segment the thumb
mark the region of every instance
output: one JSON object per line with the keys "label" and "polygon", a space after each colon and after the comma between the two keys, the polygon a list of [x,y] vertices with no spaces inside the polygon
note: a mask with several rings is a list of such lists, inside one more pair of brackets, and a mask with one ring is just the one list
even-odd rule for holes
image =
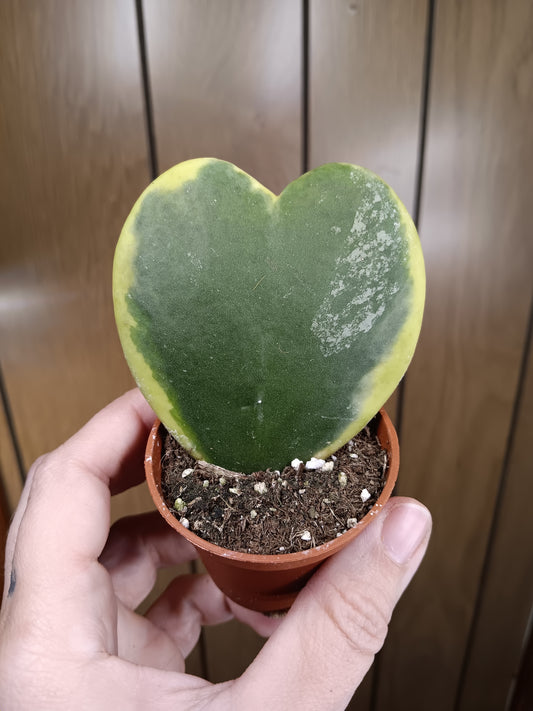
{"label": "thumb", "polygon": [[427,509],[415,500],[397,497],[389,501],[380,514],[348,547],[326,562],[302,591],[282,624],[268,641],[256,659],[235,685],[234,691],[246,700],[249,708],[336,711],[344,709],[371,665],[374,657],[383,644],[392,612],[398,600],[416,571],[426,550],[431,528],[431,518]]}

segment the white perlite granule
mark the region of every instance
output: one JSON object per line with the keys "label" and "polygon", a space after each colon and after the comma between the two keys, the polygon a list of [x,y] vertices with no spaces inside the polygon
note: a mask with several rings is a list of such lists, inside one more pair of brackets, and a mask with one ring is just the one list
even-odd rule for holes
{"label": "white perlite granule", "polygon": [[315,470],[324,468],[325,460],[313,457],[308,461],[306,462],[305,467],[306,470]]}
{"label": "white perlite granule", "polygon": [[372,496],[366,488],[362,490],[360,495],[362,502],[365,502]]}

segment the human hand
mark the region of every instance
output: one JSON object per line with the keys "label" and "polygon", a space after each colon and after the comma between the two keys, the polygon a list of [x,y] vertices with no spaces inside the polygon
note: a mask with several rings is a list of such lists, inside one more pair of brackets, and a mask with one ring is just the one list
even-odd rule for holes
{"label": "human hand", "polygon": [[[154,414],[136,389],[114,401],[60,448],[38,460],[32,468],[10,530],[6,548],[6,576],[0,622],[0,708],[4,711],[129,710],[157,711],[204,708],[220,711],[245,709],[338,711],[344,709],[383,643],[392,610],[419,565],[428,543],[431,523],[428,511],[412,499],[393,498],[371,525],[345,549],[324,564],[311,579],[283,620],[275,620],[235,605],[216,588],[208,576],[183,576],[175,579],[143,618],[133,611],[154,585],[157,568],[194,559],[194,549],[174,532],[156,512],[122,519],[110,529],[110,496],[141,482],[144,446]],[[217,685],[184,673],[184,659],[197,642],[202,624],[217,624],[235,616],[270,638],[241,678]]]}

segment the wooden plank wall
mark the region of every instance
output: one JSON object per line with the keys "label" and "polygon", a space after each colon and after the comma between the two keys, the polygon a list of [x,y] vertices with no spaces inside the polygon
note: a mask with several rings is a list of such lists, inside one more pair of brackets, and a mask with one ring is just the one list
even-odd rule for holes
{"label": "wooden plank wall", "polygon": [[[402,448],[401,493],[418,497],[432,509],[436,526],[425,564],[393,616],[389,638],[372,672],[350,704],[351,711],[503,710],[518,672],[533,595],[533,518],[519,506],[532,491],[533,361],[531,342],[533,239],[529,214],[533,182],[533,7],[528,0],[357,0],[112,0],[7,0],[0,4],[0,199],[4,226],[0,244],[0,351],[4,396],[0,419],[0,475],[9,516],[21,491],[21,473],[38,455],[60,443],[98,409],[132,384],[114,330],[110,289],[111,258],[119,229],[135,198],[154,173],[189,157],[210,155],[233,161],[277,192],[308,167],[335,160],[364,164],[390,182],[418,220],[428,271],[427,311],[419,348],[396,401]],[[190,661],[189,669],[217,682],[240,673],[263,642],[236,622],[207,630]],[[114,501],[114,517],[152,507],[142,486]],[[159,590],[181,568],[161,575]]]}
{"label": "wooden plank wall", "polygon": [[[412,708],[450,709],[460,702],[459,693],[470,684],[469,635],[480,632],[472,629],[491,527],[496,511],[517,396],[533,291],[531,272],[533,257],[529,208],[532,183],[529,162],[533,156],[532,4],[520,1],[487,3],[470,0],[460,3],[438,2],[435,13],[420,227],[428,274],[428,298],[422,337],[407,380],[402,422],[402,492],[418,495],[434,513],[434,534],[428,559],[394,619],[382,662],[377,709],[393,709],[398,697],[409,699]],[[480,651],[483,666],[500,664],[508,652],[491,646]],[[496,678],[486,679],[486,703],[480,709],[503,708],[496,699]],[[522,552],[521,566],[532,565],[527,551]],[[515,591],[531,601],[531,587]],[[524,483],[531,467],[514,475]],[[508,612],[500,599],[499,614],[508,618]],[[483,618],[488,635],[492,621]]]}

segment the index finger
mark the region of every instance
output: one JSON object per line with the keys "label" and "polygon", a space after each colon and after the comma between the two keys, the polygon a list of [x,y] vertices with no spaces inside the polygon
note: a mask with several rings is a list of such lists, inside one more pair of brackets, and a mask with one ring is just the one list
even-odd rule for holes
{"label": "index finger", "polygon": [[53,453],[65,458],[76,460],[83,465],[88,464],[92,473],[100,478],[109,486],[112,496],[140,483],[144,480],[143,460],[148,434],[155,418],[155,414],[138,389],[133,389],[111,403],[96,415],[79,431],[57,450]]}
{"label": "index finger", "polygon": [[111,491],[117,492],[141,482],[143,475],[143,453],[148,432],[154,418],[154,414],[138,390],[132,390],[113,402],[97,414],[77,433],[57,449],[37,461],[32,468],[21,508],[22,514],[16,521],[9,534],[6,552],[8,562],[15,556],[19,565],[37,584],[48,583],[57,576],[63,583],[69,571],[89,560],[97,561],[109,533]]}

